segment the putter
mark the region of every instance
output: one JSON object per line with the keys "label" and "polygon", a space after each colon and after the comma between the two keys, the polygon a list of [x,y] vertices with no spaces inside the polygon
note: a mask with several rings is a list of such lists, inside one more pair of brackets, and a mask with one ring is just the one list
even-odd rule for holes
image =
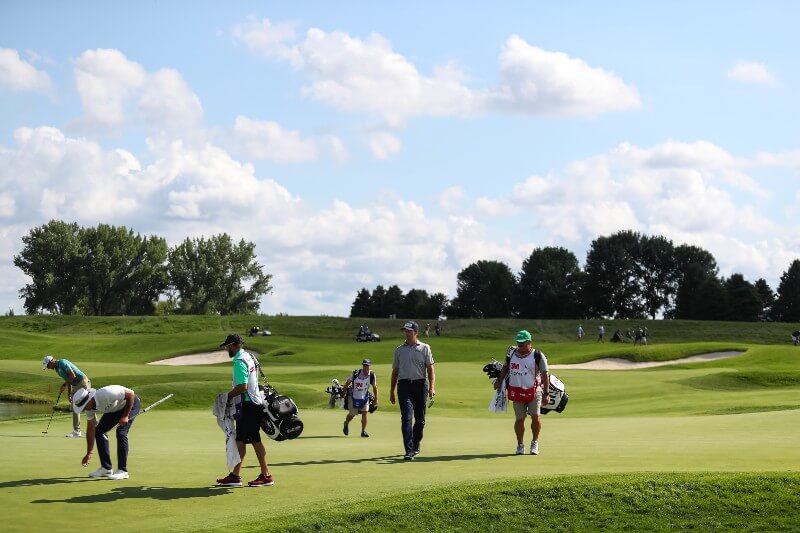
{"label": "putter", "polygon": [[56,401],[53,407],[53,409],[46,430],[42,432],[43,435],[47,435],[49,430],[50,425],[52,421],[57,406],[60,400],[60,397],[63,392],[64,389],[62,388],[59,393]]}
{"label": "putter", "polygon": [[172,393],[168,395],[145,408],[133,417],[129,417],[129,421],[147,412],[153,408],[168,400],[174,396]]}

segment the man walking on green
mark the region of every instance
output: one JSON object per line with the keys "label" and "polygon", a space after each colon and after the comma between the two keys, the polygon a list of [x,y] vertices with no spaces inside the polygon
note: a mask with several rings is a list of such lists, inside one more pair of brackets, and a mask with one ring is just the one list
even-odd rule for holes
{"label": "man walking on green", "polygon": [[[88,390],[91,386],[91,381],[82,371],[67,359],[57,359],[50,355],[46,355],[42,360],[43,369],[53,369],[64,381],[59,389],[61,393],[66,387],[68,394],[68,398],[71,404],[74,392],[82,388]],[[80,418],[80,413],[73,410],[73,431],[65,436],[69,438],[78,438],[82,436]]]}

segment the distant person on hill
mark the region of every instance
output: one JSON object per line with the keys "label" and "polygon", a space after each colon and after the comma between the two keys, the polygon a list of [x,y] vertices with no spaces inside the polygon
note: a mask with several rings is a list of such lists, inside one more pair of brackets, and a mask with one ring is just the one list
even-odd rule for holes
{"label": "distant person on hill", "polygon": [[[89,389],[91,386],[91,380],[81,370],[67,359],[57,359],[47,354],[42,360],[43,369],[53,369],[64,381],[60,387],[60,391],[67,389],[68,397],[71,404],[74,393],[79,389]],[[72,418],[73,420],[73,431],[65,436],[69,438],[78,438],[82,436],[81,428],[80,413],[73,410]]]}
{"label": "distant person on hill", "polygon": [[548,364],[546,356],[540,351],[532,348],[532,336],[527,330],[518,331],[516,338],[517,345],[508,348],[506,361],[494,385],[495,389],[499,390],[504,380],[507,380],[508,399],[513,402],[515,417],[514,429],[517,440],[516,454],[521,455],[525,453],[524,441],[525,421],[529,414],[531,418],[532,441],[530,447],[530,454],[539,455],[539,439],[541,427],[541,418],[540,411],[543,398],[549,398],[549,385]]}
{"label": "distant person on hill", "polygon": [[796,346],[800,345],[800,330],[796,330],[792,333],[792,337],[793,343]]}
{"label": "distant person on hill", "polygon": [[369,407],[369,387],[372,386],[376,407],[377,405],[378,395],[377,380],[376,376],[371,370],[371,359],[364,359],[362,362],[362,368],[354,370],[351,376],[345,383],[344,388],[347,389],[347,399],[349,410],[343,425],[343,433],[346,437],[349,433],[349,422],[359,413],[361,413],[361,437],[370,437],[366,430]]}
{"label": "distant person on hill", "polygon": [[639,344],[643,344],[643,331],[641,327],[637,327],[635,331],[635,339],[634,343],[635,345]]}
{"label": "distant person on hill", "polygon": [[619,343],[623,342],[623,338],[620,330],[618,328],[614,333],[610,342]]}
{"label": "distant person on hill", "polygon": [[642,344],[647,345],[648,341],[647,339],[648,335],[648,331],[647,327],[644,327],[642,330]]}
{"label": "distant person on hill", "polygon": [[[395,404],[398,399],[401,415],[401,429],[405,453],[404,460],[413,460],[420,452],[420,444],[423,439],[426,413],[426,402],[429,398],[432,402],[435,395],[435,379],[434,361],[430,346],[417,340],[419,325],[413,321],[407,321],[402,328],[406,338],[405,342],[396,348],[394,354],[390,387],[390,403]],[[397,397],[394,395],[397,388]]]}
{"label": "distant person on hill", "polygon": [[437,337],[440,336],[441,332],[441,327],[438,321],[437,321],[435,325],[435,334]]}
{"label": "distant person on hill", "polygon": [[217,479],[217,485],[237,487],[242,487],[240,473],[246,452],[246,445],[251,443],[259,462],[261,472],[255,480],[248,482],[249,487],[262,487],[274,485],[274,481],[268,467],[265,448],[260,436],[260,424],[263,414],[262,406],[263,402],[262,394],[258,387],[257,363],[249,353],[243,349],[244,342],[240,335],[231,333],[219,347],[226,349],[233,363],[233,372],[232,389],[227,393],[228,401],[241,402],[241,415],[236,424],[236,443],[241,460],[226,477]]}
{"label": "distant person on hill", "polygon": [[582,327],[583,326],[579,324],[577,327],[577,340],[580,341],[581,341],[584,336],[584,331]]}
{"label": "distant person on hill", "polygon": [[597,342],[605,343],[604,342],[605,328],[603,324],[600,324],[598,328],[598,337]]}
{"label": "distant person on hill", "polygon": [[[100,459],[100,467],[89,474],[90,477],[120,480],[129,478],[127,467],[128,445],[128,434],[136,415],[140,412],[141,402],[133,390],[119,385],[110,385],[96,390],[92,388],[86,389],[77,389],[73,396],[73,411],[79,413],[85,410],[87,418],[87,429],[86,433],[87,451],[82,460],[82,466],[88,466],[96,441]],[[107,433],[116,426],[118,469],[113,472]],[[97,412],[103,415],[98,424],[96,420]]]}
{"label": "distant person on hill", "polygon": [[425,333],[425,337],[428,338],[430,333],[430,323],[426,323],[424,333]]}

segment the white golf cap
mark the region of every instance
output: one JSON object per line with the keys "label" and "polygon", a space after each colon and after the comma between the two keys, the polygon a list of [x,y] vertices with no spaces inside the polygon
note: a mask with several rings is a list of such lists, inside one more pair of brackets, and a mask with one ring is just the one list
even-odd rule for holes
{"label": "white golf cap", "polygon": [[48,364],[55,359],[50,355],[45,355],[42,361],[43,369],[44,370],[48,369]]}
{"label": "white golf cap", "polygon": [[73,393],[73,408],[74,412],[79,413],[83,412],[87,404],[95,395],[96,389],[92,388],[88,389],[80,388]]}

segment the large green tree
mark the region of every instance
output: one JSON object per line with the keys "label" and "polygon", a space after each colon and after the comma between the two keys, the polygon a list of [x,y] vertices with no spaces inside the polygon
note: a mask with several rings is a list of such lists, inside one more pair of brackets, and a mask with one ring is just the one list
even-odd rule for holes
{"label": "large green tree", "polygon": [[371,309],[372,305],[369,291],[365,288],[358,291],[356,298],[351,306],[350,317],[371,317]]}
{"label": "large green tree", "polygon": [[159,237],[143,237],[127,228],[101,224],[96,227],[82,229],[80,237],[85,249],[85,258],[83,267],[84,283],[86,294],[85,313],[89,315],[129,315],[153,314],[158,297],[167,287],[167,273],[166,269],[167,249],[166,241]]}
{"label": "large green tree", "polygon": [[639,285],[639,264],[641,256],[641,234],[625,230],[606,237],[599,237],[592,242],[587,256],[585,268],[586,278],[583,297],[588,317],[644,318],[646,308]]}
{"label": "large green tree", "polygon": [[755,287],[759,295],[761,308],[759,314],[759,319],[764,320],[771,316],[772,309],[775,299],[775,295],[766,280],[760,277],[755,283]]}
{"label": "large green tree", "polygon": [[682,277],[682,281],[677,293],[675,311],[675,318],[682,319],[707,320],[721,320],[725,318],[727,306],[725,288],[715,272],[710,272],[705,265],[698,263],[692,263],[687,268]]}
{"label": "large green tree", "polygon": [[794,260],[786,271],[781,276],[776,293],[776,297],[773,309],[773,314],[780,320],[786,322],[795,322],[800,321],[800,260]]}
{"label": "large green tree", "polygon": [[572,318],[583,315],[579,300],[581,283],[583,276],[576,257],[571,251],[561,247],[535,248],[531,254],[523,263],[519,278],[519,291],[518,308],[520,316],[526,318]]}
{"label": "large green tree", "polygon": [[75,312],[84,296],[83,282],[84,278],[83,262],[86,254],[80,238],[80,227],[75,223],[52,220],[46,224],[32,229],[22,240],[24,246],[21,252],[14,257],[13,263],[31,278],[31,282],[19,291],[23,299],[26,312],[32,314],[43,312],[58,314],[71,314]]}
{"label": "large green tree", "polygon": [[726,316],[727,320],[736,321],[754,321],[758,320],[759,315],[762,310],[762,305],[761,298],[755,286],[746,280],[742,274],[738,273],[734,273],[724,282],[726,293]]}
{"label": "large green tree", "polygon": [[514,315],[514,297],[517,292],[517,282],[509,267],[502,262],[481,260],[463,269],[457,276],[457,295],[450,307],[448,313],[458,317],[487,318],[499,318],[510,317]]}
{"label": "large green tree", "polygon": [[678,277],[676,266],[675,250],[672,241],[662,236],[642,236],[640,240],[639,253],[637,264],[637,273],[639,281],[640,291],[646,313],[653,319],[662,311],[668,310],[671,299],[676,291],[676,281]]}
{"label": "large green tree", "polygon": [[179,295],[179,311],[188,314],[205,314],[218,313],[222,315],[257,312],[261,297],[273,290],[269,283],[272,275],[264,273],[263,268],[255,259],[255,244],[242,240],[236,245],[228,234],[222,234],[208,238],[187,239],[169,251],[169,270],[170,282]]}

